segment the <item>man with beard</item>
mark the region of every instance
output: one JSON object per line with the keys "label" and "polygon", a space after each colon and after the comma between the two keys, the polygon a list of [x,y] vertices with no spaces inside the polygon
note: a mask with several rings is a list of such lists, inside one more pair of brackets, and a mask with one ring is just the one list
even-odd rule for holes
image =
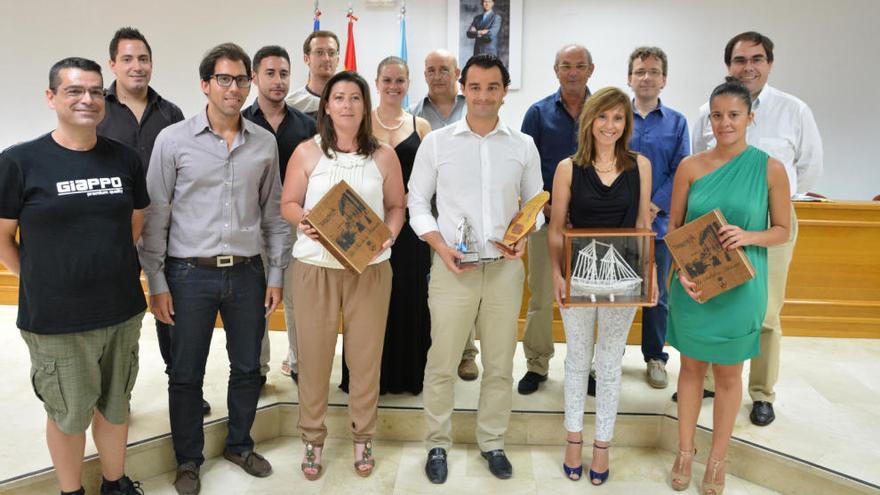
{"label": "man with beard", "polygon": [[[315,120],[285,103],[285,98],[290,88],[290,61],[288,53],[283,47],[273,45],[260,48],[255,54],[253,60],[254,78],[258,91],[258,95],[253,104],[242,112],[242,116],[267,130],[275,135],[278,150],[280,178],[283,185],[288,161],[294,150],[301,142],[314,136],[316,132]],[[284,311],[289,343],[289,351],[281,366],[281,372],[297,382],[296,336],[293,315],[292,282],[292,263],[284,271],[283,293]],[[261,372],[264,381],[269,368],[270,346],[267,331],[263,338],[260,358]]]}

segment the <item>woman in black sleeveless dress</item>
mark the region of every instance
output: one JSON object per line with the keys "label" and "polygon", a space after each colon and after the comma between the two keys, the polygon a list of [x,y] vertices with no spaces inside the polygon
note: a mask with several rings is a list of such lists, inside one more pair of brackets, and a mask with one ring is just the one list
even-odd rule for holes
{"label": "woman in black sleeveless dress", "polygon": [[[428,279],[431,262],[430,246],[418,238],[410,226],[407,220],[393,246],[390,262],[393,270],[392,288],[382,360],[380,393],[421,393],[427,353],[430,346],[430,316],[427,303]],[[429,122],[403,111],[402,102],[410,85],[407,63],[397,57],[388,57],[380,62],[377,72],[376,86],[379,94],[379,104],[372,115],[373,133],[380,141],[393,146],[401,164],[405,188],[408,183],[416,153],[423,137],[431,130]],[[348,373],[343,360],[343,378],[341,388],[347,391]]]}

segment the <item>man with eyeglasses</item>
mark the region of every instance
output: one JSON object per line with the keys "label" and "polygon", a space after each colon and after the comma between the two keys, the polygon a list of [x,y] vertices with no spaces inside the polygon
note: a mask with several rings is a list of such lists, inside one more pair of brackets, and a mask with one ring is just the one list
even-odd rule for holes
{"label": "man with eyeglasses", "polygon": [[[149,285],[151,311],[161,321],[174,325],[171,335],[171,367],[169,375],[169,404],[172,439],[178,466],[175,487],[181,495],[200,492],[199,468],[203,461],[204,434],[200,410],[204,373],[217,312],[224,322],[230,370],[227,392],[229,422],[223,456],[253,476],[264,477],[272,473],[271,463],[255,452],[250,432],[254,420],[261,383],[260,358],[261,341],[266,330],[266,320],[282,298],[282,273],[288,262],[291,246],[290,228],[280,215],[280,181],[277,146],[274,135],[239,114],[251,86],[251,60],[236,44],[225,43],[212,48],[200,62],[201,91],[207,96],[207,109],[162,131],[158,136],[147,175],[147,185],[153,205],[146,212],[141,260]],[[269,264],[265,273],[261,253]]]}
{"label": "man with eyeglasses", "polygon": [[652,172],[652,186],[650,210],[653,220],[652,228],[657,233],[654,250],[659,284],[658,304],[654,307],[642,308],[642,330],[641,349],[646,365],[646,377],[649,385],[654,388],[667,388],[668,379],[665,367],[669,355],[663,351],[666,336],[667,302],[666,281],[671,260],[664,238],[667,231],[673,179],[678,166],[682,159],[689,155],[690,147],[687,121],[682,114],[664,105],[658,96],[666,84],[668,64],[666,54],[659,47],[637,47],[629,56],[628,73],[628,84],[634,93],[633,106],[634,129],[630,142],[630,148],[644,155],[650,160]]}
{"label": "man with eyeglasses", "polygon": [[336,34],[329,31],[320,30],[309,33],[303,44],[303,59],[309,70],[308,81],[305,85],[287,96],[286,100],[288,104],[311,117],[316,118],[321,95],[327,82],[336,72],[339,60],[339,40]]}
{"label": "man with eyeglasses", "polygon": [[[808,105],[796,97],[770,86],[767,82],[774,63],[773,42],[759,32],[744,32],[733,37],[725,46],[724,59],[729,75],[737,79],[750,91],[753,102],[754,121],[748,129],[747,142],[782,162],[789,178],[791,193],[806,194],[823,171],[823,144],[813,115]],[[757,426],[766,426],[774,421],[775,384],[778,379],[780,346],[782,333],[780,315],[784,302],[788,271],[797,237],[797,219],[792,205],[790,237],[787,242],[767,249],[768,277],[768,297],[766,314],[761,330],[759,355],[751,360],[749,376],[749,394],[754,402],[749,420]],[[715,143],[709,119],[709,103],[700,108],[700,117],[693,133],[693,149],[695,153],[711,148]],[[713,395],[714,385],[710,368],[703,396]]]}
{"label": "man with eyeglasses", "polygon": [[[254,78],[259,94],[251,106],[242,111],[242,116],[274,134],[278,150],[280,178],[283,185],[288,160],[298,145],[316,134],[316,125],[315,120],[285,103],[290,83],[290,60],[288,52],[280,46],[272,45],[260,48],[253,57]],[[282,363],[281,372],[292,377],[294,382],[298,381],[296,352],[297,352],[292,293],[293,276],[292,263],[284,270],[283,283],[284,312],[289,344],[288,354]],[[269,337],[267,331],[262,340],[260,364],[264,383],[269,368],[268,364],[270,353]]]}
{"label": "man with eyeglasses", "polygon": [[[135,28],[124,27],[117,30],[110,42],[109,49],[109,67],[117,79],[107,88],[106,109],[105,116],[97,128],[99,135],[111,138],[133,147],[141,157],[145,167],[149,164],[150,157],[156,137],[162,129],[185,118],[177,105],[163,98],[149,85],[153,68],[153,57],[151,47],[142,33]],[[169,325],[156,320],[157,337],[160,352],[167,369],[170,362],[170,330]],[[210,405],[206,400],[203,404],[203,414],[210,414]]]}
{"label": "man with eyeglasses", "polygon": [[[521,130],[532,137],[539,152],[544,189],[552,193],[553,178],[558,163],[573,154],[577,148],[578,119],[584,104],[590,93],[587,83],[595,68],[589,50],[581,45],[571,44],[563,47],[557,52],[553,67],[560,85],[557,91],[533,104],[527,111],[523,120]],[[547,235],[546,224],[528,240],[528,283],[530,294],[529,304],[523,339],[523,347],[527,362],[527,372],[519,382],[517,389],[520,394],[530,394],[538,390],[540,383],[547,380],[550,360],[554,354],[554,343],[552,331],[553,307],[554,298]],[[544,208],[544,215],[548,224],[552,205],[548,203]]]}
{"label": "man with eyeglasses", "polygon": [[434,131],[459,121],[466,113],[466,104],[465,97],[459,94],[457,82],[461,72],[458,66],[455,55],[444,49],[438,49],[431,52],[426,56],[424,75],[428,90],[427,96],[411,107],[410,113],[426,119]]}
{"label": "man with eyeglasses", "polygon": [[[30,354],[32,388],[47,412],[46,439],[62,494],[84,495],[81,479],[86,429],[90,427],[101,461],[101,495],[142,494],[139,484],[124,475],[130,400],[138,369],[138,341],[146,304],[140,284],[136,244],[140,234],[144,209],[149,204],[141,159],[131,147],[98,135],[96,129],[105,112],[105,94],[100,65],[84,58],[65,58],[51,67],[46,97],[58,120],[55,130],[32,141],[14,146],[0,154],[0,262],[21,279],[17,323]],[[20,242],[16,240],[16,231],[20,229]]]}

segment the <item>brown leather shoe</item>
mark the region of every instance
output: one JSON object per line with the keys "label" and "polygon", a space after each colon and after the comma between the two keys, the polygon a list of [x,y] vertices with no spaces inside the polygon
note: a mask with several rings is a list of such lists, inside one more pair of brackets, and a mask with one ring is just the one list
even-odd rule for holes
{"label": "brown leather shoe", "polygon": [[258,477],[266,477],[272,474],[272,468],[270,463],[262,456],[253,451],[246,451],[239,454],[233,453],[225,449],[222,457],[240,466],[244,471],[253,476]]}
{"label": "brown leather shoe", "polygon": [[177,467],[176,477],[174,482],[174,486],[178,494],[183,495],[197,495],[200,491],[199,466],[193,462],[185,462]]}
{"label": "brown leather shoe", "polygon": [[460,362],[458,369],[458,376],[463,380],[468,381],[472,381],[477,379],[479,375],[479,370],[476,364],[474,359],[470,358],[463,358]]}

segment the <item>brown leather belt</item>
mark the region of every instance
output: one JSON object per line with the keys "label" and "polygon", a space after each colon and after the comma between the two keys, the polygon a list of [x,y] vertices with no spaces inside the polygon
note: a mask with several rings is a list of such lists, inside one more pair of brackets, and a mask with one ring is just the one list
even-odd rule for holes
{"label": "brown leather belt", "polygon": [[210,257],[198,257],[184,258],[168,257],[168,260],[187,263],[201,267],[211,267],[218,268],[229,267],[243,263],[248,263],[260,259],[259,255],[250,257],[229,255],[220,255],[222,256]]}

